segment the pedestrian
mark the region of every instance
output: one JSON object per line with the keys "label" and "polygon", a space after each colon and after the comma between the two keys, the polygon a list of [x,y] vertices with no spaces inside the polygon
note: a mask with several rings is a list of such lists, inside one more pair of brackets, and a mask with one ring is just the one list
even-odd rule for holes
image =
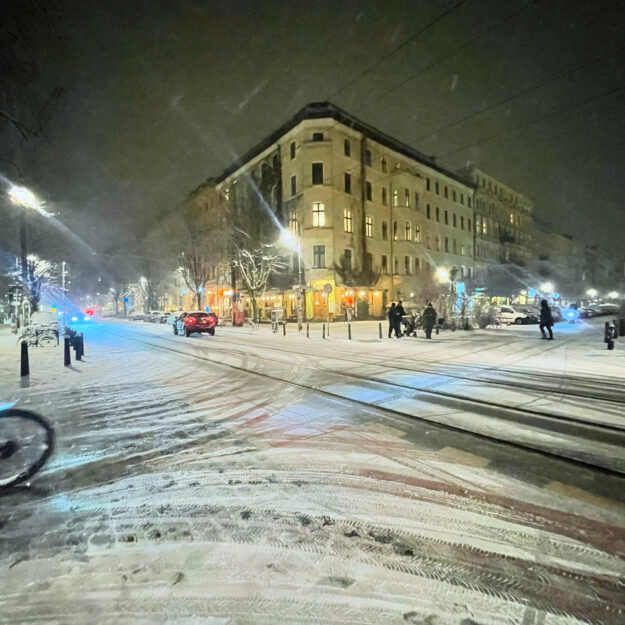
{"label": "pedestrian", "polygon": [[[554,325],[554,321],[552,315],[551,310],[546,299],[541,300],[540,323],[539,327],[542,335],[542,339],[553,340],[553,336],[552,327]],[[545,327],[550,335],[548,337],[545,331]]]}
{"label": "pedestrian", "polygon": [[395,311],[395,332],[396,338],[400,338],[402,335],[401,326],[403,318],[407,314],[402,304],[401,299],[397,304]]}
{"label": "pedestrian", "polygon": [[423,321],[425,330],[426,338],[431,340],[432,331],[436,323],[437,317],[437,313],[432,304],[433,303],[428,303],[423,313]]}
{"label": "pedestrian", "polygon": [[388,311],[388,320],[389,324],[388,331],[388,338],[392,338],[392,333],[395,328],[395,315],[396,305],[393,301]]}

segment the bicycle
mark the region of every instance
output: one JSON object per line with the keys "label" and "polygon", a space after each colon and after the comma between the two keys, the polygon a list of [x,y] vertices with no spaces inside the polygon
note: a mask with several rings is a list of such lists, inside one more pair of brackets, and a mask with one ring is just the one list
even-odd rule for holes
{"label": "bicycle", "polygon": [[55,436],[53,427],[42,417],[34,412],[13,408],[0,411],[0,488],[8,488],[26,481],[41,469],[54,450]]}
{"label": "bicycle", "polygon": [[244,324],[244,327],[248,327],[255,331],[258,331],[258,325],[250,318],[245,318]]}
{"label": "bicycle", "polygon": [[59,332],[51,328],[45,328],[47,329],[36,330],[28,329],[17,339],[17,344],[19,344],[23,341],[27,341],[29,347],[32,346],[48,347],[57,346],[59,343]]}

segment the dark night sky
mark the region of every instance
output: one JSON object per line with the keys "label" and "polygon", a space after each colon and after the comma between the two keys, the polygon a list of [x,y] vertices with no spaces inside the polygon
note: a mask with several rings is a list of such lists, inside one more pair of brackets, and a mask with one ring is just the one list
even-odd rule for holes
{"label": "dark night sky", "polygon": [[[468,0],[351,86],[344,85],[455,4],[459,0],[360,2],[239,1],[213,2],[182,0],[75,1],[62,3],[61,33],[68,51],[64,67],[65,94],[49,127],[48,140],[34,155],[27,171],[29,182],[67,217],[73,216],[72,226],[99,248],[132,242],[132,235],[161,211],[174,207],[194,187],[229,164],[308,102],[329,99],[367,122],[458,169],[469,160],[535,200],[537,217],[552,223],[555,229],[581,236],[616,251],[625,228],[625,178],[620,170],[625,159],[624,91],[602,95],[625,86],[623,50],[517,98],[512,95],[623,47],[624,2],[596,1]],[[432,132],[508,97],[509,102],[446,130]],[[444,56],[449,57],[386,96],[389,90]],[[507,130],[568,107],[572,109],[511,132]],[[469,149],[458,149],[499,133],[505,134]]]}

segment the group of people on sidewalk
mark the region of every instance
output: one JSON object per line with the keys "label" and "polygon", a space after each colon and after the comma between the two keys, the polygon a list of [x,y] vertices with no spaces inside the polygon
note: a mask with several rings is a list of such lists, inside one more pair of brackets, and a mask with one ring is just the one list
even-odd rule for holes
{"label": "group of people on sidewalk", "polygon": [[[398,303],[392,302],[388,312],[388,320],[389,324],[388,333],[388,337],[391,338],[394,332],[396,338],[403,337],[402,328],[402,320],[406,313],[401,300]],[[427,339],[431,339],[432,331],[436,325],[437,313],[430,302],[422,313],[422,320],[423,326]]]}
{"label": "group of people on sidewalk", "polygon": [[[396,338],[402,337],[402,320],[406,313],[401,301],[391,303],[388,313],[388,338],[391,338],[394,332]],[[553,340],[553,332],[554,320],[547,300],[541,300],[540,321],[539,326],[543,339],[549,340]],[[437,313],[431,303],[428,303],[422,315],[422,325],[427,339],[431,339],[432,332],[436,324],[437,318]]]}

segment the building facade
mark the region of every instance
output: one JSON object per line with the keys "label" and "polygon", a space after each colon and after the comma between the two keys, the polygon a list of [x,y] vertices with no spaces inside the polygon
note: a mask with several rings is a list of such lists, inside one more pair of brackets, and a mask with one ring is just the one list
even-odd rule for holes
{"label": "building facade", "polygon": [[[292,256],[291,276],[295,279],[301,266],[302,282],[306,287],[306,317],[311,318],[336,318],[351,309],[359,316],[383,316],[388,301],[415,298],[434,271],[444,269],[456,282],[471,279],[474,271],[473,185],[461,175],[446,170],[429,158],[328,103],[318,103],[307,106],[213,181],[214,186],[229,203],[244,180],[257,186],[273,219],[289,232],[298,249]],[[270,293],[270,305],[283,306],[291,315],[296,304],[294,290]]]}

